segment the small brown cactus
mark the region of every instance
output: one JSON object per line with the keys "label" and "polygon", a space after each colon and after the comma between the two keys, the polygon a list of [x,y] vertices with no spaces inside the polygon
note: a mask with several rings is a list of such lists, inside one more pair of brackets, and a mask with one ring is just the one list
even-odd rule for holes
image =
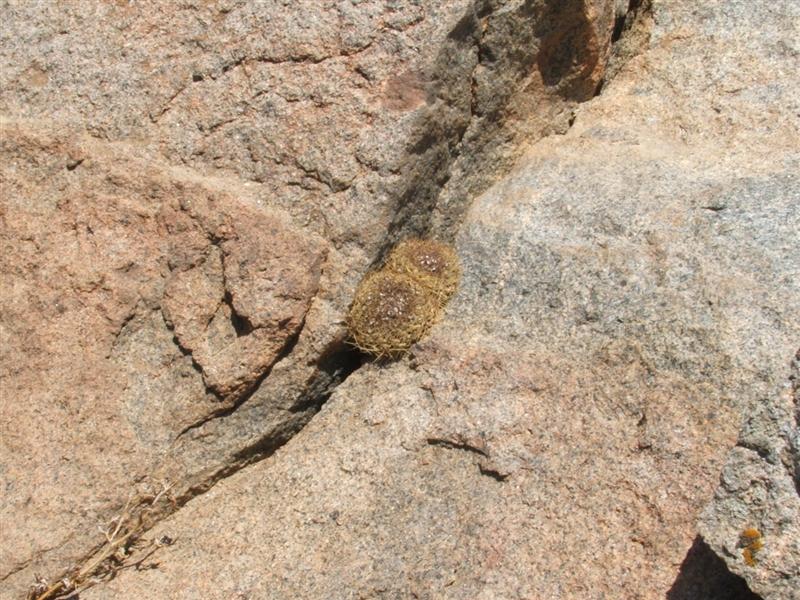
{"label": "small brown cactus", "polygon": [[454,250],[448,245],[431,240],[409,239],[401,243],[392,251],[383,268],[366,276],[358,286],[348,317],[348,324],[353,342],[360,350],[378,357],[396,358],[406,352],[411,345],[425,335],[439,317],[444,306],[456,290],[460,274],[460,266]]}
{"label": "small brown cactus", "polygon": [[438,305],[434,296],[410,277],[402,274],[386,271],[379,271],[368,275],[359,285],[349,314],[348,323],[355,345],[361,350],[379,357],[395,357],[404,353],[411,345],[425,334],[434,322],[438,311]]}

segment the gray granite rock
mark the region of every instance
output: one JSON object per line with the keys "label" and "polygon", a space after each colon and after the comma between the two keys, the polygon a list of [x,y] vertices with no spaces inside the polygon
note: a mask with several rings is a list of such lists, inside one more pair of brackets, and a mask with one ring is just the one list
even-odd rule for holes
{"label": "gray granite rock", "polygon": [[[149,535],[177,540],[153,559],[154,569],[121,572],[114,581],[86,591],[87,600],[136,596],[231,598],[660,598],[681,599],[749,597],[738,579],[726,577],[698,539],[698,530],[722,559],[764,598],[794,598],[797,562],[796,409],[792,365],[800,337],[798,314],[800,120],[795,3],[655,1],[627,31],[635,39],[651,31],[641,55],[620,51],[617,75],[579,114],[571,130],[532,143],[513,171],[459,211],[448,212],[448,183],[431,210],[415,218],[454,237],[464,270],[462,285],[442,322],[402,362],[363,366],[339,386],[314,420],[271,457],[232,475],[155,527]],[[736,540],[748,525],[763,530],[765,545],[753,567],[745,565]],[[698,583],[704,564],[715,566],[704,586]]]}
{"label": "gray granite rock", "polygon": [[[800,597],[800,477],[797,443],[800,439],[800,419],[798,385],[800,378],[800,351],[791,366],[791,373],[784,385],[775,384],[771,392],[762,385],[755,385],[762,393],[745,414],[744,423],[736,445],[728,458],[714,499],[705,510],[700,521],[700,532],[717,554],[725,559],[730,569],[745,578],[752,589],[764,597],[794,599]],[[745,529],[757,529],[762,547],[756,550],[742,535]],[[750,561],[744,554],[750,551]]]}
{"label": "gray granite rock", "polygon": [[611,0],[500,2],[486,0],[396,1],[111,3],[85,0],[67,3],[5,2],[0,30],[0,152],[0,209],[2,244],[0,460],[1,597],[19,597],[39,576],[42,590],[65,576],[70,582],[110,546],[98,528],[112,532],[120,514],[145,528],[245,465],[264,458],[302,428],[360,360],[345,344],[344,316],[357,280],[402,236],[436,230],[453,239],[471,199],[506,170],[528,142],[568,128],[577,104],[590,98],[604,77],[615,19]]}

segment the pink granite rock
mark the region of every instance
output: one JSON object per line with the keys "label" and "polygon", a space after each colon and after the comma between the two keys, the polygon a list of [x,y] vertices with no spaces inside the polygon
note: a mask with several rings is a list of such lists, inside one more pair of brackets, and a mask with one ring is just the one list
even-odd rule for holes
{"label": "pink granite rock", "polygon": [[[795,8],[786,0],[764,8],[749,2],[479,1],[395,2],[187,2],[163,7],[85,1],[63,6],[19,3],[9,6],[0,29],[0,52],[9,68],[0,72],[0,217],[2,293],[0,301],[0,597],[20,598],[39,574],[41,590],[67,576],[85,598],[665,598],[745,598],[749,591],[714,560],[697,533],[765,598],[791,598],[797,552],[793,545],[795,425],[785,407],[797,337],[797,146]],[[430,234],[454,242],[465,267],[461,289],[432,335],[394,365],[367,365],[345,344],[344,314],[358,280],[400,237]],[[134,496],[147,506],[164,487],[135,545],[122,552],[100,533]],[[756,515],[768,538],[762,563],[743,569],[731,532]],[[86,576],[75,576],[110,548],[119,552]],[[146,541],[163,541],[151,556]]]}

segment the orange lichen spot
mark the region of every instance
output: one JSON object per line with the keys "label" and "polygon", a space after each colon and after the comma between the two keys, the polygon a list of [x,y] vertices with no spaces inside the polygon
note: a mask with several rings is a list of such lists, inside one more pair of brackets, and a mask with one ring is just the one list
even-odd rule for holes
{"label": "orange lichen spot", "polygon": [[751,527],[743,530],[739,538],[744,541],[745,544],[749,544],[753,540],[758,539],[762,537],[760,531],[755,528]]}
{"label": "orange lichen spot", "polygon": [[756,561],[753,550],[752,552],[750,548],[744,548],[742,552],[743,558],[746,565],[751,566],[756,566]]}
{"label": "orange lichen spot", "polygon": [[742,555],[745,563],[749,566],[755,566],[757,563],[757,554],[764,546],[764,541],[761,532],[756,528],[752,527],[748,527],[741,532],[739,539],[739,546],[743,548]]}

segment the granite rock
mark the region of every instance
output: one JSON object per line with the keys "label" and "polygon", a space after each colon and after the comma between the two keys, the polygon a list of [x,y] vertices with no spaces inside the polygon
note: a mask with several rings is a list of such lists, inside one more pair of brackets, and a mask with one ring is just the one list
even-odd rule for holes
{"label": "granite rock", "polygon": [[[132,159],[127,149],[22,122],[2,121],[0,178],[3,187],[0,330],[2,337],[0,422],[2,426],[2,546],[0,558],[4,576],[24,568],[37,556],[38,569],[53,568],[67,556],[80,556],[98,529],[145,480],[181,431],[234,403],[236,387],[255,386],[298,334],[319,282],[324,245],[316,236],[298,231],[287,216],[257,206],[245,189],[217,190],[213,184],[175,174],[153,162]],[[227,269],[215,279],[195,277],[193,294],[183,296],[188,275],[219,259],[222,251]],[[184,343],[183,334],[207,317],[213,326],[198,328],[192,343]],[[271,268],[276,279],[244,277],[249,269]],[[213,344],[222,358],[202,353]],[[245,320],[251,327],[236,331],[237,319]],[[227,389],[213,379],[221,369]]]}
{"label": "granite rock", "polygon": [[4,4],[0,51],[6,68],[0,70],[0,216],[3,220],[0,439],[1,597],[19,597],[37,579],[51,583],[92,561],[120,514],[157,496],[164,502],[148,512],[147,527],[248,464],[264,459],[301,429],[361,360],[345,344],[344,316],[358,280],[402,236],[437,232],[453,239],[472,197],[503,173],[531,140],[566,131],[579,103],[590,99],[605,77],[615,20],[612,0],[497,2],[488,0],[271,2],[216,1],[142,5],[84,0],[66,4],[11,2]]}
{"label": "granite rock", "polygon": [[[511,173],[456,211],[449,181],[426,212],[413,216],[435,231],[453,233],[465,275],[443,321],[400,362],[363,365],[338,386],[315,419],[270,457],[233,474],[156,526],[148,535],[177,540],[153,559],[153,569],[121,572],[115,580],[83,593],[88,600],[137,596],[231,598],[661,598],[680,599],[748,597],[740,578],[714,576],[706,587],[694,584],[698,564],[712,564],[698,535],[763,598],[796,598],[797,449],[796,364],[798,321],[800,115],[798,111],[797,8],[790,0],[772,3],[655,0],[636,7],[640,19],[622,26],[624,43],[600,96],[583,106],[569,132],[531,142]],[[759,526],[767,543],[754,566],[745,565],[735,543],[746,526]],[[637,55],[629,52],[635,40],[647,40]]]}

